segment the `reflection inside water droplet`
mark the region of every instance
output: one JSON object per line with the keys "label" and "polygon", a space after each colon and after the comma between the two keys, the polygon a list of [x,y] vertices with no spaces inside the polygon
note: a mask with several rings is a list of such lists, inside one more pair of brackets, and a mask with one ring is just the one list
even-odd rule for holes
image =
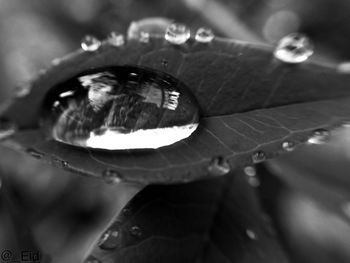
{"label": "reflection inside water droplet", "polygon": [[305,35],[297,33],[293,33],[286,36],[280,40],[275,49],[274,54],[276,58],[284,62],[289,63],[301,63],[307,60],[313,53],[313,46],[310,40]]}
{"label": "reflection inside water droplet", "polygon": [[86,72],[54,87],[47,95],[44,105],[44,119],[43,123],[53,138],[61,142],[73,145],[100,149],[115,150],[157,148],[172,144],[190,136],[197,129],[199,117],[197,103],[184,84],[167,74],[136,67],[127,67],[116,66]]}

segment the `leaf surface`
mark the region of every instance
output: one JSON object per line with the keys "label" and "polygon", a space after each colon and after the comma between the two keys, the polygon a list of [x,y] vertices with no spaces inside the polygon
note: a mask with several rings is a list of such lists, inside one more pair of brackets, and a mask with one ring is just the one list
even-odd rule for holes
{"label": "leaf surface", "polygon": [[153,262],[198,262],[234,263],[275,262],[288,262],[286,254],[278,242],[278,237],[271,232],[272,226],[261,209],[256,197],[255,189],[248,184],[246,176],[241,172],[224,177],[196,182],[188,184],[165,186],[149,186],[134,197],[106,231],[118,232],[114,237],[106,238],[94,247],[89,259],[97,259],[102,263],[123,262]]}
{"label": "leaf surface", "polygon": [[[112,47],[106,44],[98,52],[79,52],[65,59],[57,66],[50,69],[33,82],[32,91],[28,96],[15,101],[2,115],[18,123],[20,131],[7,142],[8,145],[38,153],[33,155],[57,164],[75,172],[100,177],[106,169],[115,170],[124,180],[145,183],[170,183],[188,181],[210,176],[208,165],[215,156],[225,156],[233,169],[251,164],[255,153],[262,152],[265,159],[283,152],[282,143],[287,140],[296,145],[305,142],[312,134],[313,130],[320,128],[331,129],[348,120],[350,111],[348,82],[350,74],[340,74],[334,68],[308,63],[297,65],[289,65],[276,60],[269,47],[218,39],[208,45],[189,41],[186,45],[175,46],[155,37],[149,44],[131,41],[121,48]],[[143,151],[105,152],[68,146],[54,141],[40,131],[41,105],[47,91],[55,85],[88,69],[112,65],[136,65],[168,73],[185,83],[198,101],[201,117],[199,129],[189,138],[173,145],[155,150]]]}

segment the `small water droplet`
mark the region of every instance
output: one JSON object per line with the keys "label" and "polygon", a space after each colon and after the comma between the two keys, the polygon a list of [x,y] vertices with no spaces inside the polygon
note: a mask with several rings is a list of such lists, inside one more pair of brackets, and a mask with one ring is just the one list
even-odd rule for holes
{"label": "small water droplet", "polygon": [[30,82],[26,83],[25,83],[21,85],[16,86],[15,90],[15,94],[16,98],[22,98],[27,96],[31,91],[31,86]]}
{"label": "small water droplet", "polygon": [[68,165],[68,162],[63,160],[56,157],[51,158],[53,159],[53,163],[54,162],[59,166],[63,168],[68,167],[69,163]]}
{"label": "small water droplet", "polygon": [[43,119],[42,123],[48,134],[58,141],[72,145],[91,148],[109,150],[142,149],[154,149],[175,143],[190,136],[198,128],[199,114],[197,102],[184,84],[168,74],[137,67],[121,66],[115,66],[106,68],[96,69],[83,73],[54,87],[47,93],[43,107]]}
{"label": "small water droplet", "polygon": [[88,35],[84,37],[81,42],[81,47],[84,51],[88,51],[90,52],[95,51],[99,49],[101,45],[101,41],[96,38],[96,37],[89,35]]}
{"label": "small water droplet", "polygon": [[248,177],[248,182],[251,187],[259,187],[260,185],[260,181],[258,177],[254,176],[250,177]]}
{"label": "small water droplet", "polygon": [[61,58],[54,58],[51,62],[52,65],[55,66],[56,66],[60,64],[62,60]]}
{"label": "small water droplet", "polygon": [[102,176],[105,183],[106,182],[108,184],[116,184],[121,182],[121,177],[120,173],[116,171],[111,169],[108,169],[104,171]]}
{"label": "small water droplet", "polygon": [[294,150],[295,149],[295,145],[294,142],[288,141],[286,141],[282,143],[282,147],[285,151],[290,152]]}
{"label": "small water droplet", "polygon": [[116,32],[111,32],[108,37],[107,36],[106,43],[108,43],[110,45],[117,47],[123,46],[125,43],[125,39],[124,35]]}
{"label": "small water droplet", "polygon": [[40,152],[39,152],[36,150],[32,149],[28,149],[27,152],[33,157],[37,159],[42,159],[44,156],[44,154]]}
{"label": "small water droplet", "polygon": [[257,240],[257,236],[255,232],[250,229],[247,229],[246,232],[247,236],[251,239],[253,240]]}
{"label": "small water droplet", "polygon": [[0,140],[6,139],[7,138],[15,133],[17,129],[17,126],[12,122],[6,119],[0,119]]}
{"label": "small water droplet", "polygon": [[190,30],[186,25],[178,23],[172,23],[166,30],[165,35],[165,39],[172,44],[179,45],[184,44],[189,39],[191,35]]}
{"label": "small water droplet", "polygon": [[258,151],[256,152],[252,155],[252,159],[253,163],[258,163],[262,162],[266,160],[266,156],[265,152],[262,151]]}
{"label": "small water droplet", "polygon": [[256,170],[254,166],[248,166],[244,168],[244,171],[246,175],[251,177],[256,176]]}
{"label": "small water droplet", "polygon": [[196,33],[195,38],[196,41],[202,43],[210,43],[214,38],[215,37],[211,29],[201,27],[203,28],[199,28]]}
{"label": "small water droplet", "polygon": [[164,66],[162,67],[167,67],[168,65],[168,61],[166,59],[162,59],[161,64]]}
{"label": "small water droplet", "polygon": [[141,231],[140,227],[136,226],[132,226],[130,229],[131,236],[132,235],[138,237],[140,237],[142,235],[142,231]]}
{"label": "small water droplet", "polygon": [[307,142],[310,144],[322,144],[326,143],[329,139],[330,135],[330,132],[328,130],[324,129],[318,129],[314,131],[312,135],[308,140]]}
{"label": "small water droplet", "polygon": [[231,168],[226,158],[220,156],[218,157],[214,157],[211,161],[208,167],[208,170],[210,174],[219,176],[224,175],[230,172]]}
{"label": "small water droplet", "polygon": [[143,43],[149,43],[150,39],[150,34],[147,32],[140,32],[140,36],[139,41]]}
{"label": "small water droplet", "polygon": [[289,63],[301,63],[307,60],[313,53],[313,46],[310,40],[305,35],[298,33],[293,33],[286,36],[280,40],[275,49],[274,54],[276,58],[284,62]]}
{"label": "small water droplet", "polygon": [[98,246],[102,249],[107,250],[115,249],[119,244],[119,232],[115,230],[109,229],[103,234],[98,242]]}

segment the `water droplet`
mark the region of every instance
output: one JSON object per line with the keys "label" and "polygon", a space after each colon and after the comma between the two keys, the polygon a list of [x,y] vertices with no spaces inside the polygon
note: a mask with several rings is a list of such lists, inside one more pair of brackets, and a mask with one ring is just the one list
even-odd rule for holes
{"label": "water droplet", "polygon": [[257,240],[257,236],[255,232],[249,229],[247,229],[246,232],[247,236],[251,239],[253,240]]}
{"label": "water droplet", "polygon": [[256,176],[256,171],[255,167],[252,166],[248,166],[244,168],[244,171],[246,175],[251,177]]}
{"label": "water droplet", "polygon": [[312,136],[309,138],[307,142],[310,144],[322,144],[326,143],[329,139],[330,135],[330,132],[328,130],[324,129],[318,129],[314,131]]}
{"label": "water droplet", "polygon": [[131,236],[132,235],[138,237],[140,237],[142,235],[142,231],[141,231],[140,227],[136,226],[132,226],[130,229]]}
{"label": "water droplet", "polygon": [[197,128],[199,119],[198,104],[185,85],[173,77],[167,74],[142,68],[125,66],[116,66],[107,68],[95,69],[81,74],[52,88],[47,95],[43,107],[43,119],[42,123],[50,135],[58,141],[72,145],[109,150],[142,149],[153,149],[172,144],[190,136]]}
{"label": "water droplet", "polygon": [[290,152],[294,150],[295,148],[295,144],[293,142],[289,141],[286,141],[282,143],[282,147],[285,151]]}
{"label": "water droplet", "polygon": [[121,182],[121,177],[120,173],[114,170],[108,169],[104,171],[102,176],[105,183],[106,182],[108,184],[116,184]]}
{"label": "water droplet", "polygon": [[141,32],[140,35],[139,41],[143,43],[149,43],[150,39],[150,34],[146,32]]}
{"label": "water droplet", "polygon": [[0,119],[0,140],[6,139],[7,138],[15,133],[17,129],[17,126],[12,122],[6,119]]}
{"label": "water droplet", "polygon": [[63,168],[68,167],[69,163],[68,165],[68,162],[63,160],[56,157],[51,158],[53,159],[53,163],[54,162],[59,166]]}
{"label": "water droplet", "polygon": [[39,152],[36,150],[32,149],[28,149],[27,152],[33,157],[37,159],[42,159],[44,156],[44,154]]}
{"label": "water droplet", "polygon": [[258,163],[262,162],[266,160],[266,156],[265,152],[262,151],[258,151],[256,152],[252,155],[252,159],[253,163]]}
{"label": "water droplet", "polygon": [[199,28],[196,33],[195,38],[197,42],[204,43],[210,43],[214,38],[215,37],[211,29],[207,28]]}
{"label": "water droplet", "polygon": [[55,66],[56,66],[60,64],[62,60],[61,58],[54,58],[51,62],[52,65]]}
{"label": "water droplet", "polygon": [[98,242],[98,246],[102,249],[107,250],[116,249],[119,244],[119,232],[115,230],[109,229],[103,234]]}
{"label": "water droplet", "polygon": [[15,94],[16,98],[22,98],[28,95],[31,91],[31,86],[30,82],[26,83],[25,83],[21,85],[16,86],[15,90]]}
{"label": "water droplet", "polygon": [[94,51],[98,50],[101,45],[101,41],[94,37],[95,36],[88,35],[84,37],[81,42],[81,48],[85,51]]}
{"label": "water droplet", "polygon": [[248,177],[248,182],[251,187],[259,187],[260,185],[260,181],[258,177],[254,176],[250,177]]}
{"label": "water droplet", "polygon": [[210,163],[208,167],[208,170],[210,174],[219,176],[224,175],[230,172],[231,168],[226,158],[220,156],[218,157],[214,157]]}
{"label": "water droplet", "polygon": [[164,36],[165,33],[167,28],[171,23],[171,20],[165,18],[159,17],[149,17],[151,18],[147,18],[136,21],[133,21],[130,25],[128,29],[127,34],[128,39],[140,39],[142,31],[143,32],[145,32],[149,34],[149,36]]}
{"label": "water droplet", "polygon": [[191,34],[190,31],[190,30],[186,25],[177,23],[174,23],[169,26],[168,27],[165,33],[165,39],[169,42],[173,44],[179,45],[183,44],[189,39]]}
{"label": "water droplet", "polygon": [[124,35],[119,33],[113,32],[111,32],[108,37],[107,36],[106,43],[108,43],[110,45],[117,47],[123,46],[125,44],[125,40]]}
{"label": "water droplet", "polygon": [[168,61],[166,59],[162,59],[161,64],[164,66],[162,67],[167,67],[168,65]]}
{"label": "water droplet", "polygon": [[287,63],[301,63],[307,60],[313,53],[313,46],[309,39],[305,35],[297,33],[292,33],[281,39],[277,45],[274,52],[275,57],[280,60]]}

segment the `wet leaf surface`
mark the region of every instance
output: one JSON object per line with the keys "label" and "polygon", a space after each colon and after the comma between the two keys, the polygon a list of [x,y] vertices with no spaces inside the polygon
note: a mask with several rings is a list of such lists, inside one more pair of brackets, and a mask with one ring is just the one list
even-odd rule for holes
{"label": "wet leaf surface", "polygon": [[[266,159],[283,152],[282,143],[288,140],[296,145],[306,141],[316,128],[332,129],[349,119],[350,108],[349,99],[345,98],[350,92],[347,86],[350,75],[337,73],[333,68],[307,63],[299,65],[290,65],[282,63],[274,58],[269,47],[260,46],[218,39],[209,44],[202,44],[191,41],[185,45],[175,46],[156,38],[149,43],[141,43],[131,40],[127,45],[118,48],[105,45],[96,52],[82,52],[69,56],[33,82],[32,91],[28,96],[17,100],[2,115],[18,123],[20,132],[7,141],[7,145],[31,151],[35,156],[50,162],[56,159],[61,160],[65,169],[84,174],[100,177],[106,169],[116,170],[124,180],[145,183],[168,183],[189,181],[204,177],[211,176],[207,169],[212,157],[223,156],[227,158],[232,168],[242,167],[256,161],[253,156],[256,152],[261,153]],[[68,146],[52,140],[36,130],[40,127],[41,106],[47,92],[51,87],[88,69],[112,65],[135,65],[167,73],[185,83],[198,101],[201,114],[200,125],[196,132],[189,138],[173,145],[153,150],[123,151],[104,152]]]}
{"label": "wet leaf surface", "polygon": [[[286,254],[280,246],[276,235],[271,232],[273,226],[269,223],[268,218],[262,211],[256,197],[255,189],[248,184],[246,176],[242,173],[232,174],[224,177],[180,185],[162,186],[149,186],[134,197],[124,209],[114,222],[110,225],[100,241],[94,248],[90,257],[104,262],[199,262],[234,262],[238,263],[247,262],[288,262]],[[115,233],[111,237],[109,233]]]}

